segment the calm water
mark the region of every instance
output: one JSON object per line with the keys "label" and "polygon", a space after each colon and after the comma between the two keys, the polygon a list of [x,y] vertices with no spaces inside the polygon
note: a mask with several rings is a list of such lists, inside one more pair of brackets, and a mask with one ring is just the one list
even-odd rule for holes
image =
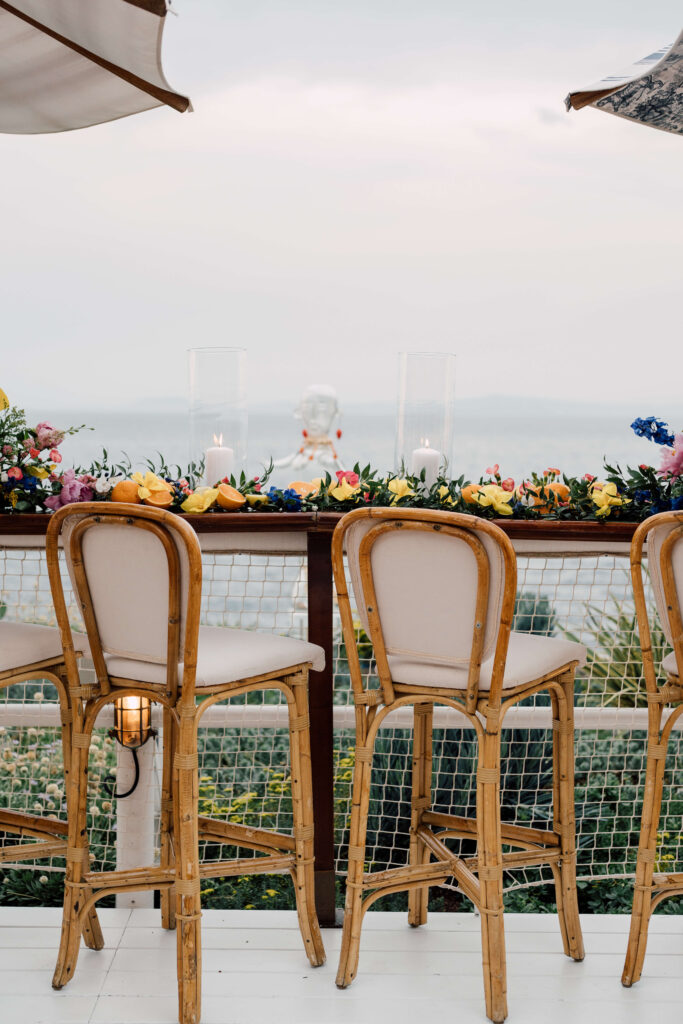
{"label": "calm water", "polygon": [[[510,415],[488,415],[485,409],[474,409],[456,418],[453,475],[463,474],[476,480],[492,462],[499,462],[502,474],[520,480],[533,471],[555,466],[570,474],[600,473],[604,456],[625,466],[646,461],[658,463],[658,450],[654,444],[635,437],[629,427],[632,416],[649,414],[650,410],[619,413],[606,416],[587,416],[584,410],[556,415],[532,411]],[[94,428],[67,439],[62,447],[65,465],[86,465],[106,447],[115,459],[125,450],[136,463],[160,450],[169,462],[186,465],[189,455],[187,415],[183,412],[161,411],[153,413],[126,412],[121,414],[72,409],[69,413],[27,409],[29,421],[48,418],[57,426],[86,423]],[[395,417],[393,411],[362,408],[345,413],[342,422],[343,437],[339,443],[339,453],[346,466],[370,462],[382,470],[393,467],[394,455]],[[248,470],[255,474],[271,457],[280,458],[294,451],[299,446],[301,423],[289,412],[268,412],[250,411],[248,439]],[[291,475],[302,477],[302,470]]]}

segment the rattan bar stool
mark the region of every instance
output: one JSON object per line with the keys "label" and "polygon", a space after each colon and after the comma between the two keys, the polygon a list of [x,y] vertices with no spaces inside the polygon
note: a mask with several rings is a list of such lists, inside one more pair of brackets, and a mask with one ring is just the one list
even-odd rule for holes
{"label": "rattan bar stool", "polygon": [[[663,792],[667,748],[675,722],[683,712],[683,617],[681,613],[681,596],[683,592],[683,512],[664,512],[648,519],[637,528],[631,543],[631,572],[648,705],[648,736],[646,774],[630,933],[622,980],[624,986],[629,987],[640,979],[646,951],[650,915],[659,903],[667,897],[683,895],[683,873],[661,873],[655,871],[657,836]],[[648,570],[663,631],[673,651],[664,657],[659,667],[654,664],[642,568],[643,549],[647,540]],[[658,667],[667,680],[661,685],[658,681]]]}
{"label": "rattan bar stool", "polygon": [[[549,863],[553,873],[564,953],[579,961],[584,955],[577,903],[574,804],[573,706],[575,669],[586,661],[583,646],[564,640],[510,632],[516,592],[516,559],[511,543],[498,527],[477,517],[440,510],[356,509],[340,520],[333,538],[333,566],[356,709],[356,757],[353,784],[346,905],[337,985],[344,989],[356,976],[363,914],[382,895],[408,889],[410,925],[426,923],[428,888],[452,878],[481,912],[483,972],[487,1015],[493,1021],[502,1022],[507,1014],[502,871]],[[553,781],[554,813],[552,829],[526,827],[500,822],[501,724],[509,707],[542,690],[550,693],[553,718]],[[380,725],[393,710],[414,706],[412,809],[408,865],[372,873],[364,870],[373,750]],[[442,813],[432,807],[432,723],[434,704],[455,708],[470,722],[478,741],[477,812],[473,819]],[[345,551],[360,621],[372,640],[380,689],[364,688],[344,563]],[[476,840],[476,856],[461,857],[446,846],[446,839]],[[521,848],[519,852],[503,852],[502,845]]]}
{"label": "rattan bar stool", "polygon": [[[83,503],[62,508],[50,520],[47,538],[48,567],[59,627],[63,638],[67,675],[72,697],[72,768],[68,792],[67,894],[65,899],[61,945],[53,985],[60,989],[74,973],[82,928],[90,907],[104,895],[154,888],[162,892],[162,924],[176,928],[180,1024],[197,1024],[200,1018],[201,973],[200,886],[204,878],[264,873],[290,873],[294,882],[299,923],[306,953],[312,966],[323,964],[325,956],[314,904],[312,795],[307,671],[324,667],[323,649],[299,640],[242,630],[199,626],[202,571],[199,541],[189,525],[173,513],[135,505]],[[144,865],[128,871],[89,872],[85,854],[88,750],[95,718],[105,705],[128,694],[146,697],[163,706],[165,727],[160,866]],[[198,724],[208,708],[219,701],[253,691],[277,689],[286,697],[289,714],[293,836],[198,815]],[[98,683],[86,693],[78,684],[57,558],[60,535],[88,635]],[[263,856],[199,862],[199,840],[256,851]]]}
{"label": "rattan bar stool", "polygon": [[[48,680],[56,689],[59,702],[65,783],[67,787],[71,760],[71,705],[64,658],[59,630],[53,628],[25,623],[3,621],[0,625],[0,691],[15,684],[39,680]],[[16,836],[21,840],[29,839],[33,842],[20,842],[0,848],[0,864],[48,857],[65,858],[67,851],[67,822],[0,807],[0,831]],[[84,940],[90,948],[101,949],[104,941],[94,906],[84,920]],[[77,636],[72,650],[74,661],[88,651],[86,638]]]}

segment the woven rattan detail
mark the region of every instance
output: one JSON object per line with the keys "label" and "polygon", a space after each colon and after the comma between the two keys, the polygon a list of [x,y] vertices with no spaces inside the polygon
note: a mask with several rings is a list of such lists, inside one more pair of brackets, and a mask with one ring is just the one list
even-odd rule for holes
{"label": "woven rattan detail", "polygon": [[198,769],[199,760],[197,751],[192,753],[186,754],[176,753],[174,757],[174,765],[177,770],[193,770]]}
{"label": "woven rattan detail", "polygon": [[176,878],[174,882],[176,893],[181,896],[191,896],[200,894],[201,882],[201,878],[189,879],[182,879]]}

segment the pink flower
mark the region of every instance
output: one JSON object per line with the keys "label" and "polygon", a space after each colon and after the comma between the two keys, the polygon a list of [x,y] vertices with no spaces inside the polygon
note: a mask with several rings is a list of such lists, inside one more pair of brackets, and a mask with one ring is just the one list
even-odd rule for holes
{"label": "pink flower", "polygon": [[50,451],[49,456],[50,460],[55,463],[61,463],[62,457],[58,450],[54,448]]}
{"label": "pink flower", "polygon": [[23,474],[22,470],[17,467],[13,467],[8,470],[8,478],[19,480],[23,479]]}
{"label": "pink flower", "polygon": [[2,450],[4,455],[10,455],[13,453],[13,449],[11,445],[7,444],[5,445],[4,445]]}
{"label": "pink flower", "polygon": [[37,458],[40,454],[40,449],[33,447],[32,446],[29,450],[29,454],[31,458]]}
{"label": "pink flower", "polygon": [[61,478],[62,488],[59,494],[46,499],[45,505],[52,510],[56,510],[66,504],[78,502],[90,501],[94,494],[89,482],[93,479],[87,475],[78,478],[73,469],[67,469]]}
{"label": "pink flower", "polygon": [[499,472],[499,464],[495,464],[491,467],[488,467],[485,471],[488,475],[493,476],[497,475]]}
{"label": "pink flower", "polygon": [[658,471],[659,475],[670,475],[674,477],[678,477],[683,476],[683,434],[677,433],[674,437],[674,448],[663,448],[661,455],[661,464]]}
{"label": "pink flower", "polygon": [[345,479],[352,488],[358,485],[359,479],[358,474],[352,471],[346,471],[340,470],[335,473],[340,485]]}
{"label": "pink flower", "polygon": [[508,478],[503,480],[501,484],[502,488],[506,491],[511,492],[515,489],[515,483],[513,478]]}
{"label": "pink flower", "polygon": [[63,440],[65,435],[63,431],[56,430],[49,422],[40,422],[35,429],[36,441],[37,446],[41,449],[57,447]]}
{"label": "pink flower", "polygon": [[589,483],[592,483],[596,478],[595,476],[589,473],[585,473],[583,479]]}

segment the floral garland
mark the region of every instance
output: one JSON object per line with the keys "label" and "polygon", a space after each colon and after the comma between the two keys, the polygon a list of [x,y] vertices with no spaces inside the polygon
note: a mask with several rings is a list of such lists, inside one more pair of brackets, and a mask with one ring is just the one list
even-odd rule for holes
{"label": "floral garland", "polygon": [[215,511],[250,512],[346,511],[354,507],[395,505],[420,508],[444,508],[494,518],[606,521],[611,518],[638,522],[659,511],[683,509],[683,433],[672,433],[664,422],[654,417],[636,419],[631,426],[637,436],[648,438],[662,448],[660,468],[644,464],[625,470],[605,463],[602,480],[589,473],[573,478],[552,467],[519,483],[503,477],[497,464],[488,468],[477,483],[441,475],[431,486],[426,483],[425,474],[381,473],[367,465],[309,481],[294,481],[284,488],[269,486],[272,464],[258,477],[227,477],[210,487],[195,486],[203,466],[192,463],[185,471],[149,461],[145,472],[131,472],[130,460],[113,465],[105,449],[101,459],[86,469],[62,468],[59,447],[65,437],[84,427],[57,430],[47,421],[28,428],[23,411],[10,406],[5,394],[0,390],[0,513],[48,512],[68,503],[97,500],[140,502],[178,512],[197,514]]}

